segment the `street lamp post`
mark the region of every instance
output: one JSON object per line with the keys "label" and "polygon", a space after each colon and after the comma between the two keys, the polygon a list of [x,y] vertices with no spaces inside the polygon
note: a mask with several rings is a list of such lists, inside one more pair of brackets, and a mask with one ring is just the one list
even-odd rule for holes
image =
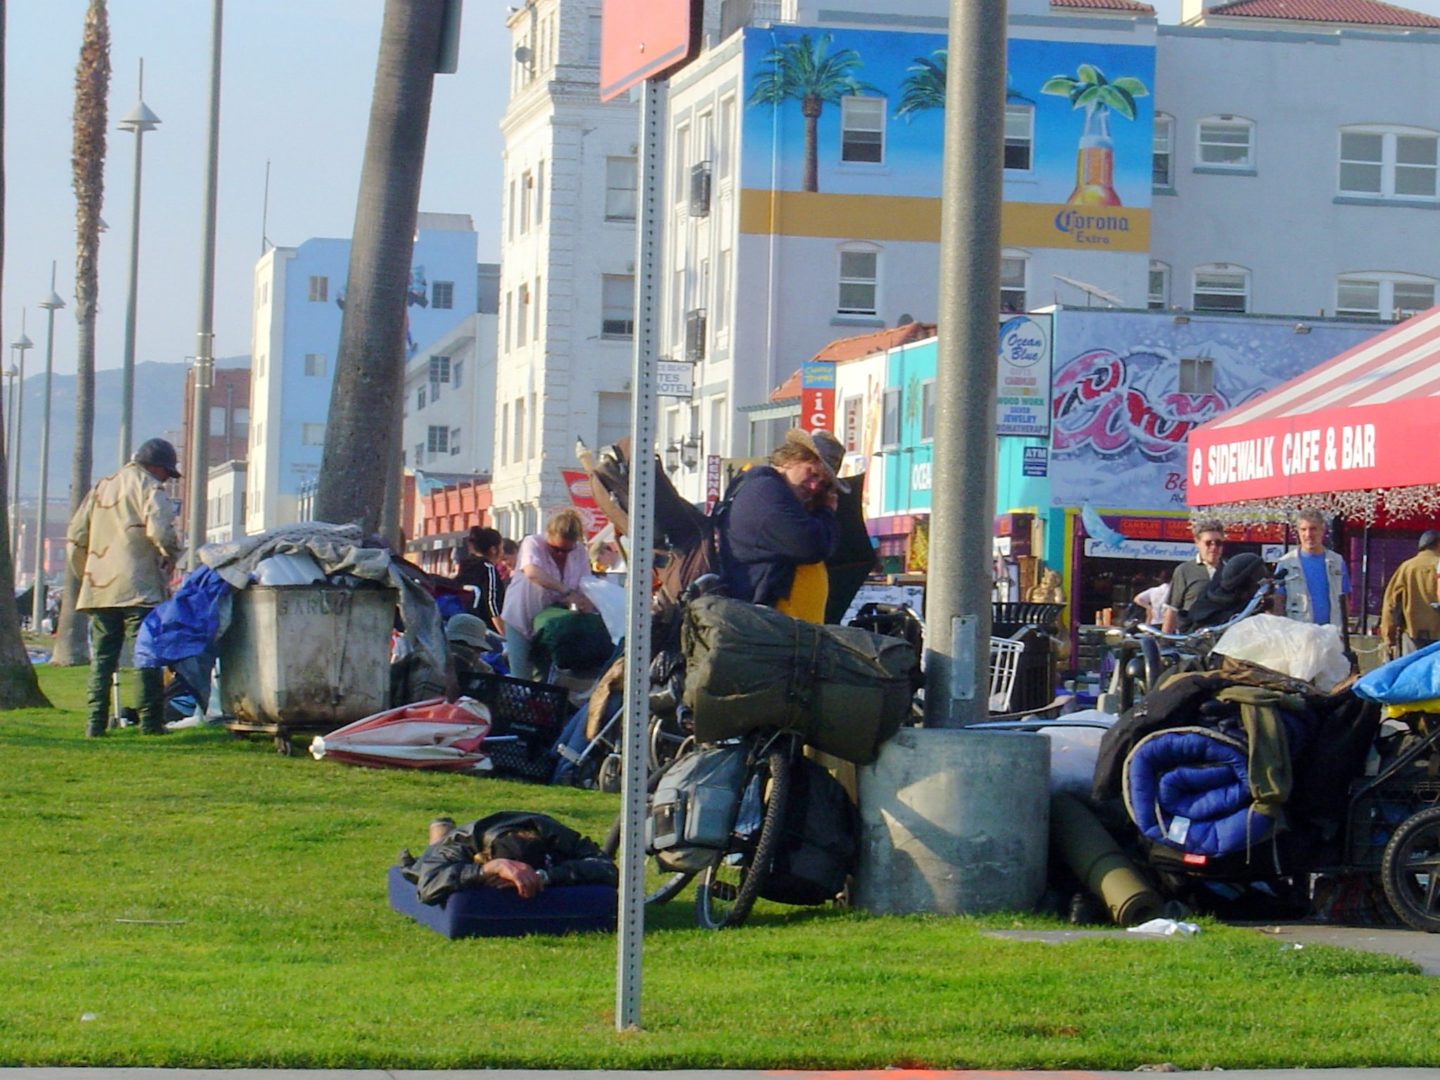
{"label": "street lamp post", "polygon": [[56,270],[56,263],[52,261],[51,293],[38,305],[47,311],[47,340],[40,451],[40,473],[37,510],[35,570],[31,630],[39,631],[47,600],[44,571],[46,516],[48,492],[48,476],[55,312],[67,306],[54,290]]}
{"label": "street lamp post", "polygon": [[143,134],[156,128],[160,122],[159,117],[146,106],[143,100],[143,57],[139,69],[139,90],[137,103],[118,124],[119,129],[135,133],[135,145],[132,208],[132,229],[122,371],[122,395],[119,452],[119,463],[122,467],[131,457],[132,436],[139,241],[143,147]]}
{"label": "street lamp post", "polygon": [[11,488],[11,543],[12,565],[16,566],[18,572],[20,526],[19,521],[21,436],[23,417],[23,398],[25,362],[25,353],[34,345],[25,332],[25,310],[22,309],[22,333],[12,344],[12,349],[19,355],[17,389],[14,398],[11,450],[8,460],[11,464],[13,480]]}

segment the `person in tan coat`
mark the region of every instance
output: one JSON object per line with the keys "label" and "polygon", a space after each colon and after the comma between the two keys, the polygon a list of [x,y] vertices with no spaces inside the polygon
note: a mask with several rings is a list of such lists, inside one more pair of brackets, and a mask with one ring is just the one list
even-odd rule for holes
{"label": "person in tan coat", "polygon": [[1409,654],[1440,639],[1440,613],[1430,606],[1440,598],[1437,588],[1437,572],[1440,568],[1440,531],[1427,530],[1419,537],[1417,554],[1399,565],[1387,584],[1382,600],[1380,633],[1392,657]]}
{"label": "person in tan coat", "polygon": [[[175,447],[164,439],[151,439],[142,444],[124,467],[95,484],[73,516],[67,529],[68,557],[80,584],[76,610],[90,614],[91,666],[88,688],[88,737],[104,736],[107,727],[109,690],[126,637],[133,640],[147,612],[167,598],[169,576],[179,552],[172,505],[161,484],[179,476]],[[160,668],[140,669],[140,727],[143,734],[163,734],[163,674]]]}

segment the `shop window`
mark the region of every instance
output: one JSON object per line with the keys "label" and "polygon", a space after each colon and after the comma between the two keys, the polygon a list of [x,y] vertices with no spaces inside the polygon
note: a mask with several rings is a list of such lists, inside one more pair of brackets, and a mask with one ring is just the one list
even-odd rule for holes
{"label": "shop window", "polygon": [[1214,359],[1207,357],[1182,357],[1180,361],[1178,387],[1179,393],[1193,395],[1204,395],[1214,392]]}

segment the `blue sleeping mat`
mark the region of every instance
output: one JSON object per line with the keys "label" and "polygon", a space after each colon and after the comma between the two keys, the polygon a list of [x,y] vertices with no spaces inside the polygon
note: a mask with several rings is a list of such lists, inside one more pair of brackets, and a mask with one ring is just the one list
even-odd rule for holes
{"label": "blue sleeping mat", "polygon": [[591,931],[612,931],[616,928],[617,889],[603,885],[574,885],[546,889],[530,900],[522,899],[514,890],[486,888],[460,891],[449,896],[442,905],[427,905],[419,901],[414,885],[404,877],[399,866],[390,866],[387,879],[390,905],[394,910],[451,939],[480,936],[558,935]]}
{"label": "blue sleeping mat", "polygon": [[1243,739],[1210,728],[1188,727],[1153,733],[1138,742],[1126,760],[1123,777],[1125,806],[1134,822],[1146,838],[1190,853],[1216,857],[1242,851],[1270,837],[1276,822],[1264,814],[1253,812],[1247,765],[1247,748]]}

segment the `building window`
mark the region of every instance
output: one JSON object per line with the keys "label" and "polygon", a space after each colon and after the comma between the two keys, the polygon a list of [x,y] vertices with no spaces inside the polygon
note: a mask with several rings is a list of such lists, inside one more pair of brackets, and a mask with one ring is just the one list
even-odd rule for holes
{"label": "building window", "polygon": [[515,222],[516,218],[516,183],[513,179],[509,182],[508,189],[507,212],[507,235],[509,240],[513,241],[516,234]]}
{"label": "building window", "polygon": [[1000,283],[1000,307],[1002,312],[1022,312],[1027,310],[1027,294],[1028,258],[1022,255],[1002,253]]}
{"label": "building window", "polygon": [[454,299],[454,283],[447,281],[437,281],[431,284],[431,308],[438,310],[446,310],[453,309]]}
{"label": "building window", "polygon": [[429,356],[428,367],[429,381],[433,387],[442,384],[449,384],[451,380],[452,365],[450,356],[440,355]]}
{"label": "building window", "polygon": [[308,298],[310,302],[324,302],[328,300],[328,277],[312,275],[309,279],[309,289]]}
{"label": "building window", "polygon": [[715,298],[713,323],[716,335],[726,334],[729,325],[730,293],[733,257],[732,249],[724,248],[719,252],[715,277]]}
{"label": "building window", "polygon": [[449,435],[449,454],[453,456],[460,454],[460,440],[461,430],[458,428],[451,428]]}
{"label": "building window", "polygon": [[1205,395],[1214,392],[1214,359],[1207,357],[1181,357],[1178,380],[1179,393],[1191,395]]}
{"label": "building window", "polygon": [[325,439],[325,423],[304,423],[302,431],[302,443],[306,446],[323,446]]}
{"label": "building window", "polygon": [[512,446],[510,458],[513,463],[523,460],[523,456],[525,421],[525,404],[523,396],[515,399],[514,408],[514,426],[512,432]]}
{"label": "building window", "polygon": [[227,436],[227,411],[225,406],[210,406],[210,428],[209,435],[214,436]]}
{"label": "building window", "polygon": [[929,441],[934,439],[935,411],[935,379],[922,381],[921,391],[920,437],[922,441]]}
{"label": "building window", "polygon": [[1437,195],[1437,134],[1422,130],[1367,127],[1342,129],[1340,136],[1339,190],[1343,194],[1369,195],[1385,198],[1435,199]]}
{"label": "building window", "polygon": [[842,250],[840,254],[837,313],[844,315],[873,315],[877,313],[878,275],[878,252],[871,250]]}
{"label": "building window", "polygon": [[1385,273],[1345,275],[1337,278],[1336,297],[1336,316],[1355,318],[1405,318],[1436,305],[1436,280],[1417,275]]}
{"label": "building window", "polygon": [[541,289],[542,279],[538,274],[534,284],[532,308],[533,315],[532,340],[539,341],[541,333],[541,299],[543,294]]}
{"label": "building window", "polygon": [[432,425],[427,428],[426,450],[431,455],[448,453],[450,428],[443,425]]}
{"label": "building window", "polygon": [[607,274],[602,276],[602,338],[627,339],[634,336],[634,275],[619,275]]}
{"label": "building window", "polygon": [[417,389],[416,396],[416,407],[417,411],[423,410],[426,406],[427,400],[426,386],[422,386]]}
{"label": "building window", "polygon": [[1028,105],[1007,105],[1005,109],[1004,128],[1004,170],[1027,171],[1032,169],[1034,108]]}
{"label": "building window", "polygon": [[732,145],[735,135],[736,98],[733,94],[721,101],[718,132],[718,140],[715,159],[717,180],[723,180],[729,177],[732,169],[733,155]]}
{"label": "building window", "polygon": [[1228,115],[1201,119],[1198,128],[1198,162],[1204,166],[1241,169],[1252,168],[1254,163],[1253,146],[1254,124],[1249,120]]}
{"label": "building window", "polygon": [[677,128],[671,149],[673,154],[673,200],[676,204],[683,205],[688,203],[690,174],[689,163],[689,146],[691,129],[688,124]]}
{"label": "building window", "polygon": [[451,368],[451,377],[450,381],[453,389],[459,390],[462,385],[462,378],[463,360],[458,359],[453,361]]}
{"label": "building window", "polygon": [[1147,307],[1152,310],[1166,310],[1169,306],[1170,278],[1170,269],[1167,264],[1157,261],[1152,261],[1149,265]]}
{"label": "building window", "polygon": [[517,294],[516,329],[515,343],[518,348],[527,344],[530,313],[530,291],[528,283],[522,283],[518,288]]}
{"label": "building window", "polygon": [[884,391],[882,405],[881,443],[883,448],[898,448],[900,437],[901,393],[900,388],[889,388]]}
{"label": "building window", "polygon": [[513,298],[513,293],[507,289],[504,301],[504,328],[503,347],[507,352],[511,347],[512,336]]}
{"label": "building window", "polygon": [[1152,187],[1166,189],[1173,187],[1173,147],[1174,119],[1168,116],[1156,113],[1154,125],[1152,160]]}
{"label": "building window", "polygon": [[327,358],[325,354],[313,353],[306,353],[304,363],[304,373],[306,377],[324,377],[327,369]]}
{"label": "building window", "polygon": [[841,99],[841,161],[851,163],[882,163],[884,159],[884,146],[886,99],[879,97],[866,97],[847,95]]}
{"label": "building window", "polygon": [[636,219],[638,174],[637,158],[631,157],[608,157],[606,165],[605,220],[631,222]]}
{"label": "building window", "polygon": [[529,231],[532,213],[534,190],[534,178],[531,171],[527,170],[522,173],[520,184],[520,203],[518,211],[519,231],[523,235]]}
{"label": "building window", "polygon": [[601,51],[601,31],[602,21],[600,15],[591,15],[589,19],[586,46],[586,61],[592,65],[599,65]]}
{"label": "building window", "polygon": [[424,455],[425,449],[425,442],[420,442],[415,445],[414,452],[414,465],[417,467],[424,464],[425,459]]}
{"label": "building window", "polygon": [[237,407],[233,412],[234,438],[240,438],[248,433],[249,419],[249,411],[248,407]]}
{"label": "building window", "polygon": [[542,225],[544,218],[544,161],[539,161],[536,167],[536,176],[534,198],[534,206],[535,222],[537,226]]}
{"label": "building window", "polygon": [[1243,313],[1249,310],[1249,298],[1250,276],[1248,270],[1224,264],[1197,268],[1194,273],[1192,308],[1196,311]]}

